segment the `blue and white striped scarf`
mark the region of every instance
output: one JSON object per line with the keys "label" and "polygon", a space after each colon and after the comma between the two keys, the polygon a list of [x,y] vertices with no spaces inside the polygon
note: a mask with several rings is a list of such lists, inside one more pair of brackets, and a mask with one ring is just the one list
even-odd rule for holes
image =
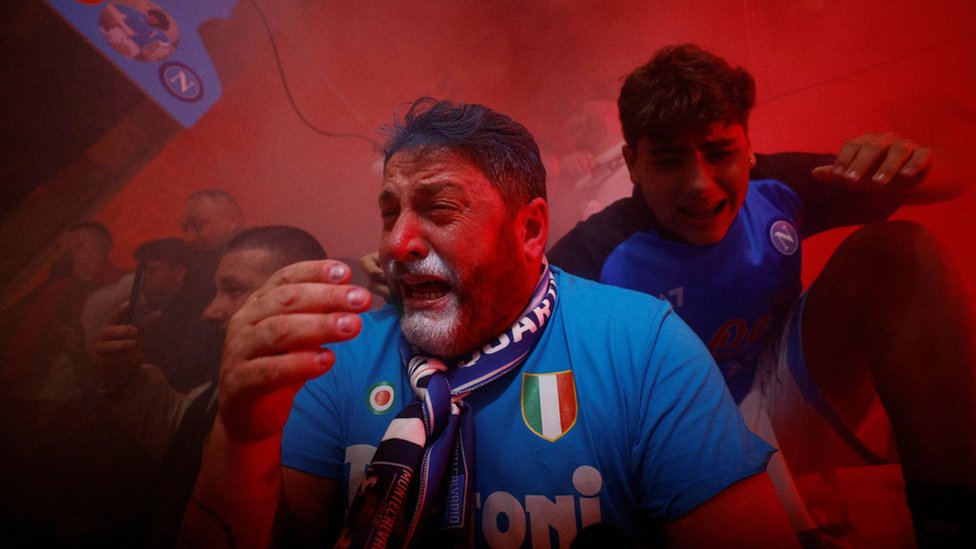
{"label": "blue and white striped scarf", "polygon": [[473,545],[474,445],[473,412],[463,397],[520,366],[542,333],[556,303],[556,284],[546,261],[530,303],[515,322],[494,340],[457,362],[451,369],[438,359],[422,355],[401,336],[401,355],[416,396],[394,419],[383,436],[354,499],[336,547],[406,547],[424,540],[425,544],[437,535],[437,542],[455,547]]}

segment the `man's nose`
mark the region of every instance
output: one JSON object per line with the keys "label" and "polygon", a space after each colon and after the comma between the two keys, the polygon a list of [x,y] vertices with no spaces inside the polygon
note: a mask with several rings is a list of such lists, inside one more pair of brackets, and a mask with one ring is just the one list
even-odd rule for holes
{"label": "man's nose", "polygon": [[708,190],[715,186],[714,173],[710,166],[704,160],[699,153],[695,160],[689,168],[689,172],[688,177],[690,182],[689,186],[692,191],[701,192]]}
{"label": "man's nose", "polygon": [[404,212],[398,218],[396,222],[385,236],[383,246],[386,257],[390,258],[399,262],[406,262],[421,259],[427,256],[429,248],[425,238],[421,220],[414,214],[410,212]]}
{"label": "man's nose", "polygon": [[215,297],[206,307],[201,314],[201,319],[207,321],[222,321],[224,317],[223,310],[219,302],[221,298]]}

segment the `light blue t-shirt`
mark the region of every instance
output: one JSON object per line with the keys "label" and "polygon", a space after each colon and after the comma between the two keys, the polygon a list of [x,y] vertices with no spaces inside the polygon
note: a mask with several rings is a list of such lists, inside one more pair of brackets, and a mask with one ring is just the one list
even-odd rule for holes
{"label": "light blue t-shirt", "polygon": [[[560,298],[542,337],[522,366],[465,398],[476,416],[476,539],[480,546],[543,547],[571,541],[584,526],[601,521],[615,523],[637,538],[644,537],[648,517],[667,519],[678,517],[739,480],[763,471],[772,449],[745,427],[719,372],[703,344],[665,302],[643,294],[593,283],[554,269]],[[322,477],[342,479],[347,506],[376,447],[392,418],[414,397],[398,355],[399,327],[394,311],[389,306],[364,316],[362,333],[352,341],[332,346],[337,358],[332,371],[307,383],[297,396],[283,437],[283,465]]]}

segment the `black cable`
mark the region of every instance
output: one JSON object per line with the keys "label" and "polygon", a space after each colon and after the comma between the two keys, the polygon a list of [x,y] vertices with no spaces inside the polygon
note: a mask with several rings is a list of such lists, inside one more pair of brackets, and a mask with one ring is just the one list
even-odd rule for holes
{"label": "black cable", "polygon": [[302,122],[311,129],[316,132],[327,137],[336,138],[346,138],[359,139],[367,142],[377,151],[382,149],[381,145],[377,142],[364,135],[353,133],[340,133],[327,131],[320,128],[307,119],[297,104],[293,96],[287,81],[279,51],[270,26],[268,20],[258,4],[254,0],[250,0],[250,2],[257,12],[268,35],[273,51],[281,81],[290,105]]}

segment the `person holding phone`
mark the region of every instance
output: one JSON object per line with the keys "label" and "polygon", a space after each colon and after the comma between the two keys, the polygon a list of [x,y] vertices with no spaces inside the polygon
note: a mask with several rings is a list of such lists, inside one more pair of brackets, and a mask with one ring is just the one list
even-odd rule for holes
{"label": "person holding phone", "polygon": [[[139,527],[139,540],[156,548],[174,545],[180,519],[197,471],[204,441],[210,430],[216,409],[217,370],[211,371],[209,378],[187,391],[176,391],[141,349],[144,339],[142,327],[121,323],[132,305],[124,304],[115,313],[114,322],[106,325],[96,339],[93,349],[94,361],[102,383],[105,411],[112,414],[126,432],[158,463],[159,471]],[[222,251],[214,278],[216,290],[201,317],[217,334],[221,343],[230,319],[252,294],[278,269],[299,261],[326,259],[326,253],[316,239],[304,230],[292,226],[272,225],[244,230],[232,239]],[[142,254],[144,269],[142,295],[146,302],[153,303],[157,284],[163,285],[150,257],[160,258],[161,250],[173,249],[173,243],[150,245]],[[145,303],[138,307],[147,311]]]}

